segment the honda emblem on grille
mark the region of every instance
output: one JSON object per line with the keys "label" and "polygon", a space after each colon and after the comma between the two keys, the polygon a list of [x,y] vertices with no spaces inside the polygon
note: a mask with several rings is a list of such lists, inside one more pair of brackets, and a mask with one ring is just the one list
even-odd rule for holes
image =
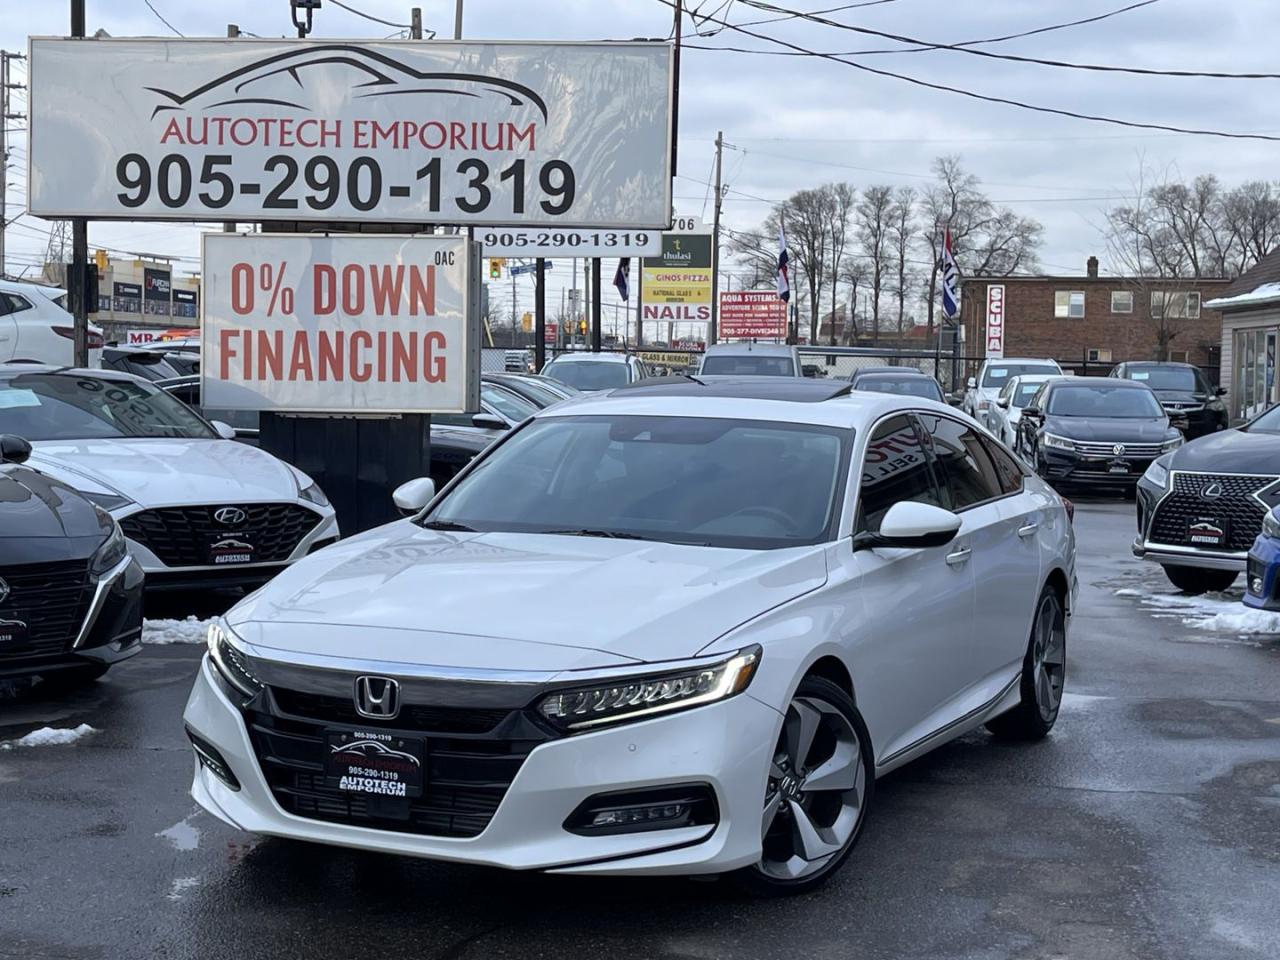
{"label": "honda emblem on grille", "polygon": [[3,603],[8,597],[10,593],[10,588],[7,582],[2,578],[0,578],[0,603]]}
{"label": "honda emblem on grille", "polygon": [[248,516],[246,511],[237,507],[223,507],[214,512],[213,516],[215,521],[225,526],[229,526],[234,527],[244,523]]}
{"label": "honda emblem on grille", "polygon": [[1199,497],[1204,501],[1215,500],[1221,497],[1224,491],[1221,483],[1215,481],[1208,484],[1201,488],[1199,492]]}
{"label": "honda emblem on grille", "polygon": [[356,677],[354,702],[357,713],[365,717],[376,719],[391,719],[396,717],[399,710],[400,690],[398,681],[390,678],[371,676]]}
{"label": "honda emblem on grille", "polygon": [[1123,456],[1125,452],[1126,448],[1123,444],[1115,444],[1112,449],[1114,455],[1119,456]]}

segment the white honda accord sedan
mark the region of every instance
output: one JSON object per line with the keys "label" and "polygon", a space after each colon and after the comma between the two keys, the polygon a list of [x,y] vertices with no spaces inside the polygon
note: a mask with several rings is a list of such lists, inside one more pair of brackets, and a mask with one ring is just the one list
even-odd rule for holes
{"label": "white honda accord sedan", "polygon": [[196,757],[192,795],[207,811],[246,831],[399,854],[572,874],[734,874],[769,893],[803,890],[820,882],[844,862],[866,822],[877,777],[984,723],[997,735],[1035,740],[1054,727],[1063,691],[1068,614],[1076,592],[1070,506],[968,418],[939,403],[907,396],[851,393],[847,381],[661,378],[542,411],[486,451],[437,496],[428,479],[398,489],[397,503],[414,516],[362,534],[296,564],[216,622],[184,718]]}
{"label": "white honda accord sedan", "polygon": [[131,553],[147,575],[147,589],[259,585],[290,563],[338,539],[336,514],[318,486],[305,474],[264,451],[234,441],[232,428],[205,420],[185,405],[142,379],[119,372],[14,364],[0,366],[0,432],[22,436],[34,447],[28,465],[73,487],[114,516],[124,533]]}

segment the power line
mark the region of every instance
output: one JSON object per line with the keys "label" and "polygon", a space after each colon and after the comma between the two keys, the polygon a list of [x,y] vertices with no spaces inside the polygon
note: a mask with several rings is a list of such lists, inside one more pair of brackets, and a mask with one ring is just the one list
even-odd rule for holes
{"label": "power line", "polygon": [[411,24],[399,23],[387,20],[364,12],[338,0],[329,0],[332,4],[353,14],[368,20],[388,26],[403,29],[411,29]]}
{"label": "power line", "polygon": [[143,0],[144,3],[159,20],[175,34],[183,38],[185,35],[170,23],[157,9],[153,4],[151,0]]}
{"label": "power line", "polygon": [[839,22],[814,14],[800,13],[759,0],[740,0],[745,4],[763,10],[792,14],[812,22],[856,33],[925,47],[929,49],[951,51],[990,59],[1087,71],[1184,78],[1241,79],[1280,79],[1280,74],[1268,73],[1243,73],[1173,70],[1083,63],[1022,56],[977,49],[965,45],[940,43]]}
{"label": "power line", "polygon": [[[888,3],[897,2],[897,0],[862,0],[862,2],[851,3],[816,11],[810,11],[814,14],[822,14],[838,12],[846,10],[880,5]],[[750,26],[784,21],[796,18],[799,14],[794,13],[788,15],[754,21],[740,22],[737,26]],[[1148,0],[1148,2],[1155,2],[1155,0]]]}
{"label": "power line", "polygon": [[[1211,136],[1229,139],[1241,139],[1280,142],[1280,136],[1251,133],[1228,132],[1127,120],[1099,115],[1087,114],[1064,109],[1033,104],[1013,99],[984,94],[874,67],[829,54],[813,51],[793,43],[726,23],[727,27],[743,34],[816,57],[845,65],[864,72],[901,81],[928,89],[950,93],[976,100],[1010,106],[1029,111],[1133,128],[1158,130],[1190,135]],[[675,0],[656,0],[665,6],[675,8]]]}

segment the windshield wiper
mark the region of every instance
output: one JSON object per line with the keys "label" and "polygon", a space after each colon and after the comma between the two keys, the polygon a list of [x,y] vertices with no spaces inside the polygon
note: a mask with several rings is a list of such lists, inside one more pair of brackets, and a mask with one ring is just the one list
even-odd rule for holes
{"label": "windshield wiper", "polygon": [[420,525],[426,529],[465,532],[476,532],[474,528],[458,522],[447,520],[427,520]]}
{"label": "windshield wiper", "polygon": [[600,529],[581,528],[577,529],[570,529],[539,531],[549,535],[558,535],[623,539],[646,541],[654,540],[654,538],[638,534]]}

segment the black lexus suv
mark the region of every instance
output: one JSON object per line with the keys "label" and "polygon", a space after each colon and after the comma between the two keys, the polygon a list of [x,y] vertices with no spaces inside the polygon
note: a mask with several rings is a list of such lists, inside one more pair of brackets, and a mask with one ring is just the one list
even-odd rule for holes
{"label": "black lexus suv", "polygon": [[127,552],[124,536],[110,515],[69,487],[23,465],[30,455],[32,447],[18,436],[0,435],[0,681],[39,675],[48,684],[58,686],[89,682],[103,675],[111,665],[140,651],[143,613],[142,604],[144,573]]}
{"label": "black lexus suv", "polygon": [[1246,567],[1248,550],[1261,531],[1266,514],[1280,503],[1280,406],[1272,408],[1244,426],[1200,438],[1155,461],[1138,484],[1138,536],[1132,549],[1136,556],[1161,564],[1171,583],[1189,593],[1225,590]]}
{"label": "black lexus suv", "polygon": [[1226,429],[1229,421],[1224,388],[1211,386],[1201,369],[1188,363],[1153,362],[1122,362],[1111,371],[1110,376],[1142,383],[1151,388],[1172,418],[1186,417],[1185,435],[1189,440]]}

